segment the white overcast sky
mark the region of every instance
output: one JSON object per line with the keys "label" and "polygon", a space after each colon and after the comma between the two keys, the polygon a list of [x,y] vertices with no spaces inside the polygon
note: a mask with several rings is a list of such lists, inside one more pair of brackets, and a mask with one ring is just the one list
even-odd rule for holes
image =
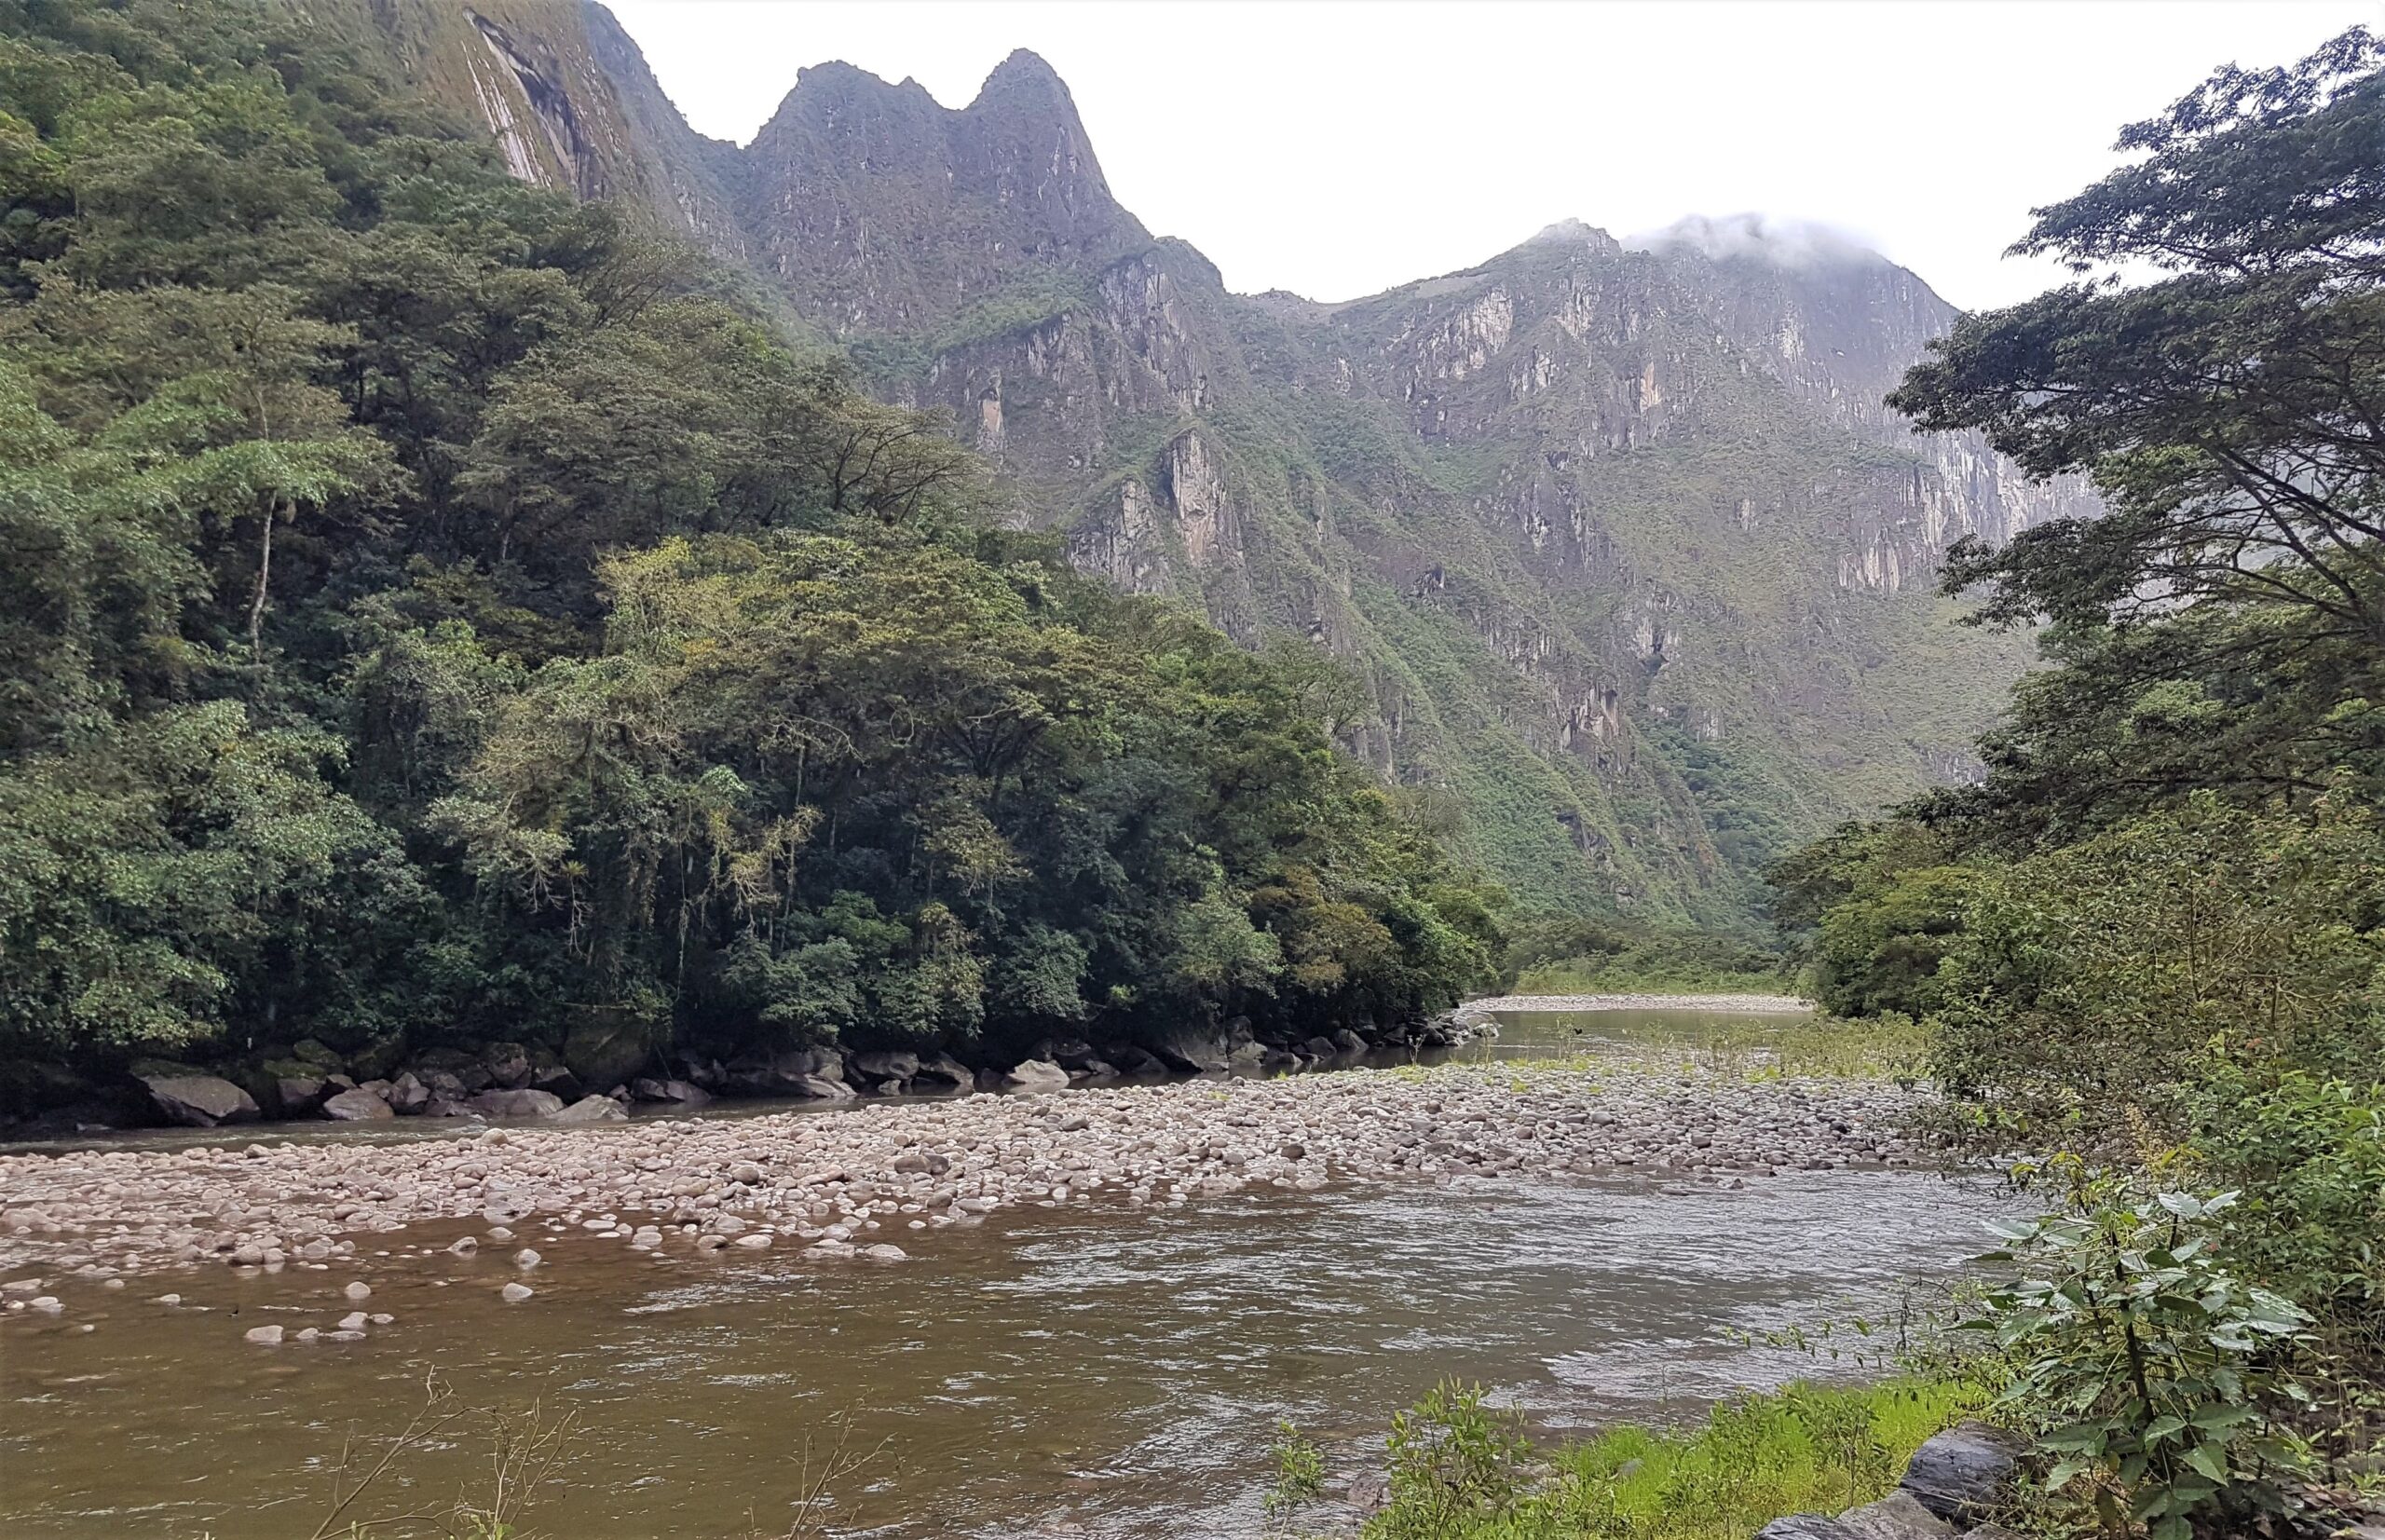
{"label": "white overcast sky", "polygon": [[1998,253],[2027,226],[2027,210],[2077,190],[2116,163],[2109,146],[2120,124],[2156,113],[2221,63],[2283,64],[2355,21],[2385,28],[2385,0],[1921,0],[1622,3],[1235,0],[608,0],[675,101],[699,131],[744,143],[771,114],[803,65],[840,59],[893,81],[914,76],[947,106],[966,105],[991,67],[1015,47],[1034,48],[1067,80],[1115,195],[1155,233],[1192,240],[1240,292],[1282,288],[1320,300],[1343,300],[1471,265],[1569,215],[1625,236],[1694,214],[1752,211],[1837,225],[1918,272],[1954,304],[1979,308],[2027,297],[2059,275]]}

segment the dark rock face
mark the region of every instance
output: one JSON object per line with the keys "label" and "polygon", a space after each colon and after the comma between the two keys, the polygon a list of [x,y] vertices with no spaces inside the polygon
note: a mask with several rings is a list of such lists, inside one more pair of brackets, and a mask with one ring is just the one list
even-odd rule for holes
{"label": "dark rock face", "polygon": [[1936,1435],[1922,1445],[1911,1461],[1900,1486],[1931,1513],[1956,1522],[1972,1522],[1983,1518],[2009,1496],[2021,1449],[2015,1440],[2002,1431],[1973,1422]]}
{"label": "dark rock face", "polygon": [[198,1127],[211,1127],[225,1124],[253,1121],[261,1116],[261,1109],[249,1093],[230,1082],[212,1075],[167,1073],[138,1076],[152,1100],[169,1122]]}
{"label": "dark rock face", "polygon": [[651,1050],[647,1024],[615,1012],[589,1012],[567,1034],[562,1051],[563,1062],[582,1084],[602,1089],[627,1082],[647,1065]]}

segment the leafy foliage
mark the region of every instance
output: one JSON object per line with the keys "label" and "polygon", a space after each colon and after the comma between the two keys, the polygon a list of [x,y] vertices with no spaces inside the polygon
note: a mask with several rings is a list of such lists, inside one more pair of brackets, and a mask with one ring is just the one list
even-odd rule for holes
{"label": "leafy foliage", "polygon": [[984,469],[931,418],[867,401],[844,365],[793,342],[697,255],[646,236],[622,214],[515,183],[475,132],[408,94],[397,64],[282,7],[66,0],[0,7],[0,564],[12,601],[0,628],[0,1045],[101,1062],[159,1050],[266,1053],[309,1035],[346,1049],[499,1035],[559,1043],[587,1011],[660,1026],[689,1052],[844,1037],[859,1045],[1019,1044],[1061,1029],[1121,1036],[1242,1017],[1288,1033],[1412,1018],[1490,979],[1502,901],[1334,748],[1319,714],[1332,668],[1301,650],[1244,651],[1171,604],[1118,598],[1070,575],[1053,542],[993,528]]}
{"label": "leafy foliage", "polygon": [[2212,1222],[2237,1200],[2232,1192],[2203,1199],[2177,1192],[2133,1203],[2110,1199],[2081,1184],[2071,1212],[1998,1224],[2008,1247],[1984,1260],[2016,1266],[2020,1276],[1989,1293],[1971,1326],[1987,1333],[2014,1364],[1998,1400],[2036,1429],[2038,1446],[2061,1457],[2045,1477],[2044,1491],[2080,1503],[2097,1533],[2186,1540],[2199,1523],[2240,1524],[2254,1514],[2283,1512],[2288,1503],[2277,1481],[2300,1465],[2299,1452],[2266,1410],[2277,1397],[2307,1400],[2307,1392],[2276,1367],[2279,1349],[2296,1342],[2310,1318],[2288,1299],[2242,1281],[2218,1263]]}

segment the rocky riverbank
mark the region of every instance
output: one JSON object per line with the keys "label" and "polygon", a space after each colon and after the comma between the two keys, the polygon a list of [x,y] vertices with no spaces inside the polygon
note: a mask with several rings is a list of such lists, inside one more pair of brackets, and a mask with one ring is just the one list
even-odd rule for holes
{"label": "rocky riverbank", "polygon": [[329,1271],[364,1282],[378,1257],[403,1249],[408,1225],[465,1220],[474,1231],[453,1245],[507,1248],[534,1286],[538,1235],[566,1229],[607,1236],[665,1260],[734,1248],[794,1247],[825,1266],[858,1259],[897,1262],[935,1231],[1017,1205],[1180,1204],[1267,1185],[1314,1191],[1331,1182],[1629,1172],[1739,1183],[1782,1170],[1919,1163],[1928,1157],[1901,1129],[1920,1094],[1870,1082],[1757,1081],[1501,1064],[1082,1089],[1056,1095],[988,1095],[739,1118],[648,1120],[614,1127],[497,1126],[390,1143],[280,1141],[0,1155],[0,1293],[10,1311],[39,1307],[66,1277],[109,1287],[130,1275],[212,1265]]}

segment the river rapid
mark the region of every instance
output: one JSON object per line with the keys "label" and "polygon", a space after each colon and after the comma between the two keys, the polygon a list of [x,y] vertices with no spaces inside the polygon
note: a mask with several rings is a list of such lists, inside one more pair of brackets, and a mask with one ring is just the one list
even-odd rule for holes
{"label": "river rapid", "polygon": [[[832,1445],[867,1462],[836,1482],[825,1533],[883,1536],[1215,1536],[1255,1533],[1276,1418],[1317,1436],[1338,1478],[1379,1465],[1384,1417],[1445,1377],[1481,1383],[1548,1431],[1583,1431],[1608,1418],[1686,1415],[1728,1390],[1850,1367],[1745,1337],[1857,1313],[1893,1314],[1904,1293],[1947,1278],[1979,1245],[1993,1192],[1918,1168],[1864,1165],[1737,1179],[1689,1170],[1436,1172],[1197,1192],[1183,1202],[1025,1201],[929,1232],[900,1232],[909,1261],[829,1264],[788,1248],[645,1251],[555,1220],[520,1227],[543,1255],[529,1274],[498,1244],[458,1257],[444,1246],[490,1230],[485,1220],[435,1219],[361,1237],[371,1298],[342,1298],[343,1269],[197,1267],[45,1284],[61,1308],[0,1316],[0,1532],[14,1536],[308,1536],[322,1517],[344,1438],[385,1438],[408,1422],[432,1376],[464,1413],[352,1512],[362,1517],[448,1501],[486,1472],[486,1411],[572,1416],[572,1463],[529,1512],[534,1532],[580,1540],[782,1534]],[[1510,1016],[1479,1057],[1520,1060],[1605,1044],[1647,1048],[1761,1034],[1762,1021],[1700,1013]],[[388,1317],[354,1340],[257,1348],[242,1339],[253,1324],[330,1325],[351,1308]],[[529,1275],[536,1297],[509,1304],[495,1285]]]}

